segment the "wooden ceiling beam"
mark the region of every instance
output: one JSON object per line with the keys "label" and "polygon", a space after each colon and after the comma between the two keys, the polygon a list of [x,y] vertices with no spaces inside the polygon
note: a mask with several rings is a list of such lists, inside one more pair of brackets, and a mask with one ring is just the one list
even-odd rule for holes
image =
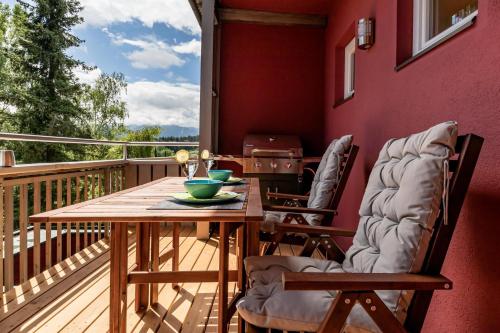
{"label": "wooden ceiling beam", "polygon": [[291,26],[298,25],[305,26],[326,27],[327,23],[327,17],[320,15],[310,15],[298,14],[280,13],[261,11],[236,9],[224,8],[220,8],[218,11],[220,20],[224,22],[238,22],[254,24],[273,25],[278,25]]}
{"label": "wooden ceiling beam", "polygon": [[197,5],[196,0],[188,0],[190,5],[197,20],[201,28],[202,21],[202,17],[200,9],[198,6],[198,3]]}

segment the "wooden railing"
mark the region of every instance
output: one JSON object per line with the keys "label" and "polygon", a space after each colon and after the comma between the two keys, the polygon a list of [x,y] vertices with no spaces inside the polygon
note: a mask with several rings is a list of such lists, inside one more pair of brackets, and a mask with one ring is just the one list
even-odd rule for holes
{"label": "wooden railing", "polygon": [[80,202],[146,183],[167,176],[179,176],[180,172],[179,166],[172,158],[155,159],[121,160],[23,165],[10,168],[0,168],[0,239],[4,239],[0,246],[0,288],[5,292],[29,279],[97,241],[109,237],[110,227],[105,223],[92,223],[44,225],[36,224],[30,225],[27,219],[30,215]]}
{"label": "wooden railing", "polygon": [[128,147],[144,146],[167,147],[198,147],[198,142],[135,142],[100,140],[7,133],[0,132],[0,141],[11,141],[88,145],[123,146],[123,159],[117,160],[37,164],[30,164],[0,168],[0,293],[9,291],[16,285],[21,284],[36,275],[96,242],[110,237],[110,226],[105,223],[92,223],[44,225],[30,225],[28,220],[30,215],[62,207],[146,183],[167,176],[180,176],[180,168],[172,158],[128,159]]}
{"label": "wooden railing", "polygon": [[4,240],[0,250],[0,284],[6,291],[11,289],[15,284],[19,284],[95,242],[109,235],[109,225],[97,223],[44,225],[37,224],[30,226],[28,222],[29,215],[61,207],[94,198],[124,189],[124,169],[127,161],[99,161],[97,162],[65,163],[30,165],[0,169],[0,217],[0,238]]}

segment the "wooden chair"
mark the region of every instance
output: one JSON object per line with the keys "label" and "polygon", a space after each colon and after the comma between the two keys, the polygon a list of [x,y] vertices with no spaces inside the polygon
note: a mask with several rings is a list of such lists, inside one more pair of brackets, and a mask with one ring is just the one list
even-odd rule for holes
{"label": "wooden chair", "polygon": [[[449,171],[452,175],[449,179],[448,207],[442,207],[448,203],[442,203],[439,215],[434,225],[432,236],[428,246],[420,273],[306,273],[284,272],[282,276],[283,288],[287,291],[318,291],[337,290],[338,292],[317,332],[324,333],[341,332],[351,311],[356,303],[360,304],[382,332],[420,332],[422,328],[433,294],[434,290],[452,290],[452,281],[440,274],[452,237],[483,143],[483,138],[472,134],[458,137],[455,151],[456,159],[449,160]],[[414,291],[405,320],[401,323],[374,290],[407,290]],[[352,237],[356,232],[330,227],[319,227],[299,225],[282,225],[279,230],[283,232],[302,232],[316,234],[327,234],[333,237],[343,236]],[[337,256],[336,260],[340,262],[345,253],[332,242],[331,246],[337,248],[333,251]],[[266,332],[267,330],[247,324],[247,333]]]}
{"label": "wooden chair", "polygon": [[[303,195],[287,194],[272,192],[267,193],[268,198],[283,199],[297,203],[296,205],[264,206],[265,211],[281,212],[286,213],[281,223],[275,223],[275,233],[269,233],[261,232],[261,240],[268,242],[262,250],[262,255],[272,255],[276,250],[280,243],[287,243],[304,245],[299,256],[311,256],[317,246],[325,253],[332,255],[332,251],[325,242],[334,242],[327,234],[312,234],[307,238],[290,236],[291,232],[302,232],[288,229],[282,229],[282,225],[292,226],[297,226],[301,225],[306,226],[310,225],[303,214],[319,214],[323,216],[320,226],[331,226],[336,215],[338,206],[360,147],[352,144],[341,158],[338,182],[334,187],[332,197],[326,209],[319,209],[304,207],[300,207],[300,202],[307,202],[309,199],[309,195]],[[298,224],[290,224],[295,220]],[[300,227],[295,230],[301,230]],[[311,170],[314,175],[314,170]]]}

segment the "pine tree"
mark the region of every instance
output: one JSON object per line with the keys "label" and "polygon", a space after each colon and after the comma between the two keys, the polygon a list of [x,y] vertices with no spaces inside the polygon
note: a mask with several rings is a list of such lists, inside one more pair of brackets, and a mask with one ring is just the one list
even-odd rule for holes
{"label": "pine tree", "polygon": [[[88,69],[84,63],[68,55],[67,50],[73,47],[78,47],[83,41],[71,33],[72,28],[84,21],[79,15],[82,8],[78,0],[34,0],[29,2],[18,0],[27,17],[24,23],[23,37],[19,42],[19,48],[15,49],[12,54],[14,70],[18,73],[17,86],[20,90],[12,104],[16,107],[16,125],[20,133],[37,134],[59,136],[89,136],[75,125],[82,122],[85,112],[80,106],[79,97],[82,90],[82,86],[75,77],[73,72],[77,67]],[[75,158],[84,151],[76,147],[69,149],[59,145],[46,145],[35,144],[23,146],[30,151],[22,153],[24,162],[57,161]]]}

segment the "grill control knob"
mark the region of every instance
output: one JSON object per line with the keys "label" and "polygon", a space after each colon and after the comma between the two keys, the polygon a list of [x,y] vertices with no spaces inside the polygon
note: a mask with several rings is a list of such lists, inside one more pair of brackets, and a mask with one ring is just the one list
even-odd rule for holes
{"label": "grill control knob", "polygon": [[273,161],[273,162],[270,163],[270,167],[273,169],[276,169],[278,167],[277,163]]}
{"label": "grill control knob", "polygon": [[287,162],[285,165],[286,168],[289,169],[292,167],[292,163],[291,162]]}
{"label": "grill control knob", "polygon": [[257,160],[254,164],[256,168],[260,168],[262,165],[262,163],[258,161]]}

